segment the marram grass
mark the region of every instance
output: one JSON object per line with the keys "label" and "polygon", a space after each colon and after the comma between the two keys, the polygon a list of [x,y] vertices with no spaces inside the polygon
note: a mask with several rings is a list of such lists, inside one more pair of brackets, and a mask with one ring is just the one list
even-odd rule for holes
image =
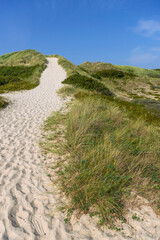
{"label": "marram grass", "polygon": [[[146,123],[141,119],[133,120],[128,113],[112,102],[108,102],[104,99],[92,96],[88,96],[75,102],[66,116],[58,114],[49,119],[49,127],[47,131],[51,129],[56,129],[60,123],[64,125],[66,130],[64,135],[65,139],[63,147],[61,141],[56,145],[61,154],[68,153],[66,159],[59,165],[57,170],[58,182],[60,188],[66,195],[70,201],[68,207],[69,213],[77,209],[82,213],[88,213],[92,216],[95,215],[99,216],[99,223],[102,224],[107,222],[112,223],[115,218],[122,218],[124,210],[124,200],[130,193],[133,189],[138,193],[150,199],[153,204],[153,197],[158,200],[160,193],[160,179],[159,170],[160,164],[159,159],[160,155],[159,136],[159,130],[155,127]],[[55,135],[49,139],[47,150],[53,149],[53,142]],[[155,201],[154,204],[158,206],[158,202]]]}
{"label": "marram grass", "polygon": [[46,66],[46,61],[44,56],[40,53],[34,50],[24,50],[26,51],[21,51],[3,55],[4,56],[0,56],[0,93],[3,93],[8,91],[27,90],[31,89],[35,87],[39,84],[39,80],[42,73]]}

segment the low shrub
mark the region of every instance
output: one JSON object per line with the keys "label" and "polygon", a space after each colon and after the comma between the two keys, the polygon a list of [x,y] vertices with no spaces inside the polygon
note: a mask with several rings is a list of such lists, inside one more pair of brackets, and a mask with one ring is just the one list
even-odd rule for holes
{"label": "low shrub", "polygon": [[101,80],[101,76],[100,76],[97,74],[92,74],[91,76],[94,78],[96,78],[100,80]]}
{"label": "low shrub", "polygon": [[95,72],[96,75],[100,77],[111,78],[121,78],[125,76],[124,72],[119,70],[113,69],[107,69],[109,70],[104,70]]}
{"label": "low shrub", "polygon": [[28,89],[28,90],[37,86],[39,82],[39,78],[41,73],[45,68],[45,65],[37,65],[33,66],[0,66],[0,92],[8,91],[12,91],[19,90]]}
{"label": "low shrub", "polygon": [[150,73],[148,73],[148,77],[156,78],[160,78],[160,74]]}
{"label": "low shrub", "polygon": [[136,75],[130,71],[131,72],[127,71],[129,72],[124,72],[120,70],[114,69],[106,69],[108,70],[104,70],[95,72],[95,74],[94,75],[99,77],[99,78],[103,77],[104,78],[125,78],[123,77],[128,78],[132,78],[136,77]]}
{"label": "low shrub", "polygon": [[4,67],[0,67],[0,86],[3,85],[13,82],[18,82],[25,78],[26,78],[32,75],[35,70],[38,66],[30,66],[32,67],[24,66],[2,66]]}
{"label": "low shrub", "polygon": [[114,95],[108,88],[101,83],[95,80],[95,79],[80,75],[81,74],[76,74],[72,75],[63,81],[62,83],[66,84],[70,84],[80,88],[86,89],[91,91],[95,91],[101,93],[105,95],[112,96]]}
{"label": "low shrub", "polygon": [[154,69],[152,70],[159,71],[160,71],[160,69]]}

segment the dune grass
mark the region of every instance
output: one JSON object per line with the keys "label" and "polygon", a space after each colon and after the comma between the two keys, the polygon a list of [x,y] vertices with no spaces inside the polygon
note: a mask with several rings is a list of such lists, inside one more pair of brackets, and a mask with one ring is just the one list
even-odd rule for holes
{"label": "dune grass", "polygon": [[137,67],[130,66],[114,65],[110,63],[96,62],[85,62],[78,66],[83,69],[91,74],[92,74],[98,71],[109,70],[115,70],[120,71],[120,70],[124,72],[125,73],[133,74],[137,76],[148,76],[153,77],[151,76],[158,78],[156,77],[160,78],[160,73],[159,69],[152,69],[154,70],[145,69]]}
{"label": "dune grass", "polygon": [[[112,96],[117,95],[117,97],[109,99],[117,104],[122,108],[128,111],[134,117],[143,116],[144,120],[150,123],[154,124],[159,125],[159,104],[158,100],[160,99],[160,93],[159,95],[153,91],[150,95],[147,95],[147,92],[144,91],[146,87],[153,88],[153,83],[159,86],[160,82],[160,78],[156,78],[156,83],[154,78],[149,78],[147,74],[152,73],[160,72],[159,70],[150,70],[133,67],[121,66],[124,71],[120,71],[120,66],[116,66],[109,63],[105,63],[97,62],[93,63],[89,62],[85,62],[85,63],[78,66],[83,70],[87,72],[90,79],[92,79],[100,84],[103,84],[103,87],[107,88],[112,94],[109,94]],[[84,89],[83,79],[87,78],[86,76],[79,74],[75,74],[75,71],[72,70],[78,67],[71,63],[71,65],[65,65],[65,69],[69,71],[69,77],[63,82],[66,86],[62,89],[63,95],[68,94],[76,95],[76,97],[82,97],[90,93],[79,90],[79,81],[81,84],[81,88]],[[136,89],[137,93],[132,93],[134,88]],[[68,61],[62,57],[63,61],[66,62]],[[72,83],[72,87],[66,85]],[[160,88],[158,87],[154,87],[156,90]],[[155,100],[151,99],[156,96]],[[125,99],[123,94],[123,93],[125,93]],[[142,84],[143,88],[140,88]],[[64,67],[64,64],[61,65]],[[148,100],[146,101],[146,97]],[[61,62],[58,63],[61,64]]]}
{"label": "dune grass", "polygon": [[[147,98],[151,100],[160,100],[160,91],[159,93],[160,85],[160,71],[158,70],[151,70],[134,67],[126,66],[121,66],[98,62],[93,63],[89,62],[84,63],[78,66],[83,69],[89,74],[93,77],[97,78],[98,79],[107,87],[113,92],[117,95],[118,98],[124,99],[128,101],[130,100],[145,99]],[[144,104],[145,107],[147,107],[147,104]]]}
{"label": "dune grass", "polygon": [[56,145],[57,150],[66,155],[65,161],[59,162],[57,171],[58,181],[60,188],[70,200],[68,207],[69,212],[76,210],[82,213],[88,213],[92,216],[95,215],[99,216],[100,224],[108,222],[111,223],[117,218],[122,218],[124,211],[124,200],[130,193],[133,189],[138,193],[148,198],[153,203],[158,206],[158,201],[160,194],[160,180],[159,169],[160,165],[159,158],[160,154],[159,137],[159,130],[152,125],[146,123],[140,118],[133,120],[126,110],[125,113],[119,106],[97,95],[86,97],[75,102],[68,114],[57,114],[51,118],[46,123],[46,130],[57,129],[59,124],[63,124],[66,130],[64,134],[65,141],[63,145],[60,134],[52,136],[46,141],[47,151],[53,150],[55,144],[53,141],[55,137],[60,139]]}
{"label": "dune grass", "polygon": [[3,108],[7,106],[8,105],[8,101],[4,98],[3,99],[0,95],[0,108]]}
{"label": "dune grass", "polygon": [[79,67],[85,71],[86,71],[91,74],[92,74],[98,71],[109,70],[118,70],[118,68],[114,66],[114,65],[110,63],[96,62],[87,62],[89,61],[85,62],[79,65]]}
{"label": "dune grass", "polygon": [[[73,66],[68,65],[69,79],[72,79],[77,84],[65,85],[59,92],[64,95],[74,96],[75,100],[70,107],[67,113],[57,113],[46,121],[45,130],[47,134],[43,146],[46,152],[51,152],[63,157],[53,167],[57,174],[57,184],[68,200],[66,206],[68,213],[67,222],[73,212],[80,213],[89,213],[91,217],[95,215],[99,217],[99,224],[108,223],[113,226],[115,219],[119,218],[124,221],[125,211],[125,201],[129,198],[132,191],[147,198],[153,206],[160,210],[159,198],[160,196],[160,148],[159,144],[160,126],[160,120],[159,111],[154,111],[158,108],[157,101],[152,102],[142,101],[139,99],[124,99],[122,95],[112,96],[106,96],[85,88],[82,83],[85,75],[81,75],[77,80]],[[139,69],[135,71],[131,68],[119,68],[113,65],[104,63],[92,63],[86,62],[78,67],[99,83],[103,83],[104,86],[111,86],[112,91],[118,93],[118,88],[123,84],[124,89],[119,91],[124,91],[128,83],[128,88],[137,82],[140,86],[138,91],[142,91],[141,84],[147,84],[156,78],[156,86],[159,86],[159,78],[154,75],[151,80],[148,74],[152,72],[151,70],[144,70],[144,72]],[[145,108],[145,105],[151,104],[151,108]],[[77,83],[81,80],[81,86]],[[68,84],[67,79],[63,82]]]}
{"label": "dune grass", "polygon": [[35,87],[39,84],[39,80],[42,73],[46,66],[46,61],[44,56],[40,53],[34,50],[24,50],[26,51],[21,51],[3,55],[4,56],[0,56],[0,93],[3,93],[8,91],[27,90],[31,89]]}
{"label": "dune grass", "polygon": [[23,50],[25,51],[21,51],[10,53],[0,56],[0,66],[23,66],[25,65],[30,66],[41,65],[45,64],[46,61],[44,55],[43,55],[35,50]]}
{"label": "dune grass", "polygon": [[154,77],[158,78],[156,77],[160,78],[160,72],[158,70],[154,69],[153,70],[140,68],[138,67],[131,66],[127,66],[115,65],[115,67],[116,67],[127,72],[131,72],[135,74],[135,75],[144,76]]}
{"label": "dune grass", "polygon": [[61,83],[66,84],[70,84],[79,88],[86,89],[90,91],[93,91],[98,92],[104,95],[113,96],[113,93],[102,83],[90,77],[87,77],[79,74],[75,74],[71,76],[66,79]]}

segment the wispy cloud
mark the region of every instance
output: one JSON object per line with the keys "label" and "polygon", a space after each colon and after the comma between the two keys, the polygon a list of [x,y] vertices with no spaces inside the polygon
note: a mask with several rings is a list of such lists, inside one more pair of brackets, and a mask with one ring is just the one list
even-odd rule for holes
{"label": "wispy cloud", "polygon": [[154,47],[149,49],[151,50],[149,51],[156,52],[160,52],[160,47]]}
{"label": "wispy cloud", "polygon": [[139,34],[145,37],[152,38],[160,38],[160,23],[159,21],[151,20],[140,20],[135,28],[133,29],[135,33]]}
{"label": "wispy cloud", "polygon": [[149,67],[149,65],[151,65],[154,61],[155,60],[159,58],[160,58],[160,47],[157,47],[146,49],[142,47],[139,46],[131,50],[130,56],[127,60],[129,64],[136,66],[143,67]]}
{"label": "wispy cloud", "polygon": [[154,62],[152,61],[158,58],[158,56],[156,55],[151,54],[153,53],[145,53],[143,54],[135,55],[131,56],[128,60],[131,65],[139,66],[137,65],[144,66],[146,64],[148,64],[152,62]]}

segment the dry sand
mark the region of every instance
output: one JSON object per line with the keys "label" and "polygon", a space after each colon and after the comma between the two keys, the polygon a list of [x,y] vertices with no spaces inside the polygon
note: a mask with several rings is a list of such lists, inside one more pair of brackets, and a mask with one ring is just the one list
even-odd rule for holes
{"label": "dry sand", "polygon": [[[64,101],[57,96],[56,92],[61,86],[61,81],[65,79],[66,75],[65,71],[58,64],[56,58],[49,58],[47,67],[41,77],[41,82],[38,87],[29,91],[11,93],[3,95],[12,100],[12,104],[0,111],[0,240],[85,240],[100,240],[141,239],[146,240],[153,239],[157,240],[160,239],[160,220],[146,203],[143,203],[141,209],[136,209],[128,211],[128,223],[123,225],[124,230],[121,233],[109,230],[106,228],[104,232],[97,227],[89,216],[83,215],[78,222],[71,226],[64,223],[64,218],[63,214],[59,212],[51,214],[52,209],[59,199],[59,195],[55,192],[52,194],[47,193],[49,184],[49,179],[46,175],[42,165],[42,158],[38,144],[41,132],[40,127],[44,121],[50,114],[51,112],[59,110],[63,105]],[[140,221],[131,219],[135,212],[140,217]]]}

